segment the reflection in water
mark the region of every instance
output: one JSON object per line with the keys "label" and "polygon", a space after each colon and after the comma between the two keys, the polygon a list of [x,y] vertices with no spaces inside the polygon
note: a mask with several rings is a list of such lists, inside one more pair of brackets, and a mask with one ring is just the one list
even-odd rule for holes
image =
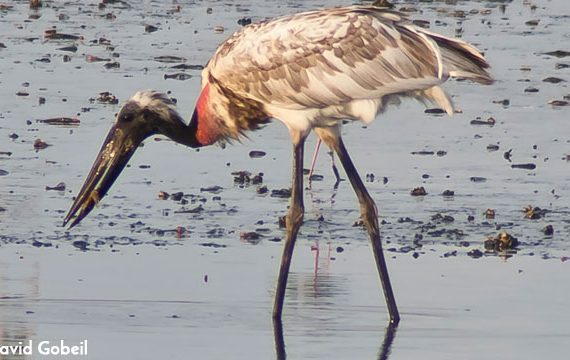
{"label": "reflection in water", "polygon": [[320,241],[316,240],[314,245],[311,246],[311,250],[314,254],[315,258],[314,263],[314,272],[315,280],[319,273],[319,267],[324,269],[320,271],[328,272],[330,264],[331,256],[331,249],[332,247],[330,243],[331,242],[327,242],[324,251],[321,251],[320,245]]}
{"label": "reflection in water", "polygon": [[389,323],[385,331],[384,336],[381,347],[380,347],[377,359],[380,360],[388,360],[390,353],[392,344],[396,335],[397,326],[392,323]]}
{"label": "reflection in water", "polygon": [[[389,323],[385,330],[383,339],[380,345],[377,358],[379,360],[386,360],[389,358],[391,351],[391,347],[396,335],[397,325]],[[284,340],[282,320],[278,319],[274,319],[273,322],[274,335],[275,353],[277,360],[285,360],[286,358],[285,340]]]}
{"label": "reflection in water", "polygon": [[[27,313],[25,307],[29,305],[29,301],[21,301],[24,299],[33,299],[39,297],[39,267],[36,262],[31,268],[32,274],[26,273],[22,274],[20,269],[13,271],[11,264],[4,263],[0,263],[1,274],[0,281],[0,345],[7,346],[27,346],[35,334],[34,330],[30,328],[30,323],[22,320],[21,315]],[[23,355],[3,354],[0,358],[4,360],[28,359],[30,356]]]}
{"label": "reflection in water", "polygon": [[285,344],[283,334],[283,328],[281,319],[276,318],[275,317],[273,321],[274,335],[275,351],[277,360],[282,360],[286,359]]}
{"label": "reflection in water", "polygon": [[[313,312],[324,309],[327,313],[340,304],[346,304],[350,302],[347,298],[352,295],[345,285],[350,281],[347,277],[330,271],[335,262],[331,259],[331,244],[327,242],[323,244],[317,240],[311,248],[314,258],[314,272],[290,272],[286,296],[289,310],[295,309],[301,312],[308,309]],[[331,316],[312,318],[311,322],[320,322],[321,326],[308,330],[306,335],[304,331],[302,336],[318,336],[325,329],[330,330],[334,327],[347,328],[346,319],[339,318],[338,314]],[[389,323],[384,332],[383,338],[380,343],[376,358],[380,360],[387,360],[395,337],[397,327]],[[285,338],[281,320],[274,319],[273,324],[275,350],[276,360],[286,359]]]}
{"label": "reflection in water", "polygon": [[299,273],[292,272],[288,281],[287,294],[288,301],[296,301],[304,306],[308,305],[320,309],[331,305],[331,298],[341,296],[347,295],[348,293],[344,286],[348,280],[346,277],[338,274],[332,274],[329,272],[331,264],[331,246],[328,242],[322,246],[318,240],[311,246],[311,250],[314,256],[314,270],[311,274],[303,272]]}

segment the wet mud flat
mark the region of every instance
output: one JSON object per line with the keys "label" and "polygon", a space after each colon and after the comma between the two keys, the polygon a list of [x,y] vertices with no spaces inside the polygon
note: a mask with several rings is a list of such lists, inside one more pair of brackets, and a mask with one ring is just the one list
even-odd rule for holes
{"label": "wet mud flat", "polygon": [[[163,331],[161,342],[176,357],[187,353],[212,359],[230,355],[212,350],[223,337],[255,358],[273,357],[273,337],[269,314],[283,231],[278,220],[287,212],[291,146],[285,128],[276,121],[240,144],[195,152],[161,138],[148,138],[101,206],[72,232],[61,227],[62,219],[76,194],[120,105],[139,89],[151,88],[169,92],[189,119],[200,87],[200,70],[219,43],[245,23],[305,9],[345,4],[316,2],[148,3],[115,2],[101,6],[79,2],[45,2],[42,8],[30,10],[27,1],[15,1],[0,9],[0,249],[2,256],[2,339],[67,337],[84,332],[98,342],[95,358],[103,358],[106,350],[128,353]],[[460,112],[451,119],[410,100],[387,112],[367,128],[359,124],[346,125],[342,136],[379,208],[390,268],[404,318],[392,347],[391,358],[451,358],[481,344],[485,358],[504,358],[497,348],[502,339],[519,358],[535,358],[528,345],[540,337],[539,353],[557,356],[569,331],[558,299],[568,298],[567,282],[570,228],[570,150],[568,88],[570,58],[567,4],[563,0],[519,2],[497,1],[396,2],[396,6],[421,25],[441,33],[461,37],[485,51],[498,82],[489,88],[452,80],[445,84]],[[306,214],[293,264],[294,279],[285,310],[285,340],[290,357],[348,357],[362,338],[362,357],[376,357],[384,332],[384,309],[364,230],[358,224],[358,206],[348,183],[343,180],[335,190],[330,158],[322,151],[317,164],[317,176],[305,196]],[[88,315],[79,322],[63,310],[71,308]],[[218,319],[219,326],[207,325],[208,315]],[[214,272],[236,276],[217,281]],[[441,281],[441,275],[455,276],[453,284]],[[505,232],[518,242],[501,242]],[[539,319],[551,319],[557,326],[550,328]],[[114,328],[117,341],[103,335]],[[541,286],[541,297],[528,287]],[[243,333],[258,339],[255,346]],[[448,345],[459,337],[457,348]],[[157,353],[148,348],[140,355]]]}

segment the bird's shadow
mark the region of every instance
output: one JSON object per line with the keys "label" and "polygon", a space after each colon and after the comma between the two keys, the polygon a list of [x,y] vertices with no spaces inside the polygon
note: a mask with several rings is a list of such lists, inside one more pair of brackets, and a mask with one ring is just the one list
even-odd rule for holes
{"label": "bird's shadow", "polygon": [[[389,323],[385,330],[384,334],[376,359],[381,360],[388,360],[391,352],[391,347],[395,338],[397,330],[397,326],[392,323]],[[286,354],[285,343],[283,332],[283,325],[281,320],[274,319],[273,324],[274,334],[275,352],[277,360],[285,360],[287,356]]]}

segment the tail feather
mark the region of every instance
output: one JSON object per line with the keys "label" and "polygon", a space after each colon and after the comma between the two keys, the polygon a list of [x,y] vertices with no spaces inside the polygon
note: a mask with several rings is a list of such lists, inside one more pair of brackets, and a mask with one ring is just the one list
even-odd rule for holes
{"label": "tail feather", "polygon": [[424,33],[432,39],[440,48],[444,71],[446,73],[453,77],[466,78],[482,84],[488,85],[493,83],[494,79],[488,70],[490,66],[480,51],[473,46],[461,40],[449,38],[444,36],[421,29],[420,31]]}

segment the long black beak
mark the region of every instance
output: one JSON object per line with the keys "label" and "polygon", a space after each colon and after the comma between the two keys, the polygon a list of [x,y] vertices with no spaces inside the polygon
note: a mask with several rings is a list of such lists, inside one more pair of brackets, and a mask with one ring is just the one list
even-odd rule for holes
{"label": "long black beak", "polygon": [[112,185],[118,177],[141,142],[146,137],[132,127],[121,125],[115,123],[110,130],[92,167],[81,189],[68,213],[65,218],[63,224],[65,226],[71,221],[69,228],[72,228],[91,212],[95,205],[105,196]]}

